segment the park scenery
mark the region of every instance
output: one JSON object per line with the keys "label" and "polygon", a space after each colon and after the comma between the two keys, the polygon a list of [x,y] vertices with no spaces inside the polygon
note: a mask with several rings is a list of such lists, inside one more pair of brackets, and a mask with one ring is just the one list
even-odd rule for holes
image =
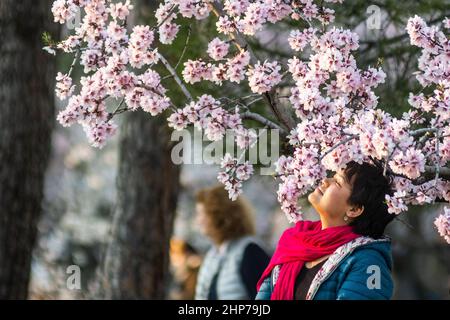
{"label": "park scenery", "polygon": [[0,89],[1,95],[0,138],[0,299],[67,299],[280,300],[450,299],[450,4],[445,0],[417,1],[302,0],[58,0],[26,1],[0,0]]}

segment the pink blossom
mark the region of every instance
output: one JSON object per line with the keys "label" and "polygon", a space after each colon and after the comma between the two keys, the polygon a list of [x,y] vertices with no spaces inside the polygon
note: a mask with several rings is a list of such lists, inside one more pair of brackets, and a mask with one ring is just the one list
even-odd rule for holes
{"label": "pink blossom", "polygon": [[236,137],[236,143],[238,147],[242,149],[246,149],[250,147],[257,139],[257,135],[255,131],[253,130],[248,130],[241,127],[236,130],[235,129]]}
{"label": "pink blossom", "polygon": [[398,215],[402,212],[407,210],[407,207],[404,202],[404,197],[406,196],[406,192],[404,191],[396,191],[393,196],[387,195],[385,196],[388,207],[388,212],[391,213]]}
{"label": "pink blossom", "polygon": [[406,150],[406,152],[401,151],[397,153],[389,163],[390,166],[394,172],[399,174],[403,174],[409,178],[414,179],[420,176],[420,173],[424,171],[425,161],[425,157],[421,151],[411,147]]}
{"label": "pink blossom", "polygon": [[228,54],[229,44],[223,41],[216,37],[209,43],[207,52],[212,59],[216,60],[220,60],[222,59]]}
{"label": "pink blossom", "polygon": [[[232,82],[239,83],[248,80],[252,92],[262,95],[279,89],[275,103],[287,113],[293,110],[299,123],[286,123],[275,109],[268,112],[283,129],[291,128],[287,141],[286,154],[279,159],[276,169],[281,181],[277,195],[282,209],[290,221],[302,220],[299,198],[306,195],[326,174],[326,170],[338,170],[346,166],[349,161],[366,162],[375,159],[387,164],[386,170],[395,174],[393,185],[395,194],[385,196],[389,212],[397,214],[407,210],[409,205],[430,203],[439,198],[450,202],[450,184],[440,176],[425,175],[419,179],[426,169],[447,166],[450,160],[450,71],[448,36],[436,26],[427,26],[423,19],[417,16],[409,20],[406,28],[412,44],[420,48],[422,52],[417,64],[416,80],[424,88],[418,93],[411,93],[408,102],[413,107],[398,119],[377,108],[378,98],[374,90],[387,76],[381,68],[370,67],[364,70],[359,69],[353,52],[359,48],[359,39],[355,32],[336,27],[320,28],[317,23],[329,24],[334,18],[334,11],[311,0],[302,0],[290,3],[282,0],[225,0],[223,13],[216,23],[217,31],[233,38],[242,33],[252,37],[267,25],[289,17],[295,20],[305,19],[310,26],[313,19],[317,27],[291,33],[287,40],[293,50],[300,51],[309,46],[311,50],[300,58],[295,56],[287,60],[286,84],[293,83],[287,88],[277,88],[282,79],[282,66],[280,61],[257,63],[250,67],[250,53],[241,47],[235,56],[227,58],[230,44],[225,40],[213,39],[202,56],[208,55],[218,62],[213,64],[194,58],[185,62],[182,74],[185,82],[191,84],[201,81],[211,81],[218,85],[228,82],[230,97],[216,98],[205,94],[181,107],[173,105],[159,75],[152,67],[161,57],[154,43],[154,31],[158,25],[159,44],[171,44],[179,31],[177,17],[200,20],[208,17],[211,9],[211,1],[179,0],[167,0],[160,4],[155,13],[157,24],[153,26],[137,25],[129,32],[124,23],[132,8],[129,0],[118,2],[99,0],[56,0],[51,8],[56,22],[63,23],[71,19],[81,10],[83,21],[66,39],[55,45],[49,45],[45,50],[52,52],[59,50],[75,55],[81,52],[79,63],[84,69],[77,95],[69,72],[58,72],[55,90],[59,98],[68,100],[67,105],[56,117],[64,127],[77,123],[83,127],[90,143],[101,148],[117,129],[111,118],[116,115],[106,111],[106,101],[116,102],[122,110],[133,111],[141,108],[152,115],[157,115],[171,107],[175,110],[167,119],[169,126],[179,130],[191,125],[203,130],[210,140],[221,140],[228,129],[232,129],[239,147],[246,149],[252,146],[258,137],[254,131],[247,128],[240,114],[255,105],[244,106],[250,100],[235,96],[243,92],[241,86],[230,86]],[[235,199],[242,191],[242,184],[254,173],[251,166],[227,155],[224,159],[218,178],[225,186],[231,199]],[[438,220],[436,224],[441,234],[448,238],[448,208]],[[443,25],[447,29],[450,21],[445,18]],[[338,3],[342,0],[328,0],[324,3]],[[428,126],[423,132],[414,130]]]}
{"label": "pink blossom", "polygon": [[246,68],[250,62],[250,55],[247,51],[243,51],[238,54],[234,57],[228,60],[227,65],[226,77],[229,81],[233,82],[240,83],[245,77]]}
{"label": "pink blossom", "polygon": [[123,26],[120,26],[117,22],[113,21],[109,24],[107,31],[108,31],[108,34],[113,40],[118,41],[123,40],[127,41],[126,30]]}
{"label": "pink blossom", "polygon": [[268,62],[266,61],[262,64],[258,63],[247,71],[247,75],[249,80],[249,84],[252,91],[256,93],[263,93],[269,91],[276,85],[281,81],[281,77],[280,72],[281,68],[276,61],[274,62]]}
{"label": "pink blossom", "polygon": [[204,79],[212,79],[212,65],[204,62],[200,60],[189,60],[184,63],[184,68],[182,73],[185,82],[193,84],[200,81]]}
{"label": "pink blossom", "polygon": [[290,223],[295,222],[302,220],[302,216],[300,212],[300,208],[297,203],[298,199],[300,195],[300,191],[297,185],[297,181],[294,176],[290,176],[281,183],[279,185],[278,192],[277,190],[278,200],[281,205],[281,207],[287,218]]}
{"label": "pink blossom", "polygon": [[138,25],[133,28],[132,34],[131,32],[129,46],[135,49],[135,50],[144,51],[150,47],[154,40],[154,35],[153,31],[150,30],[149,26],[146,26]]}
{"label": "pink blossom", "polygon": [[161,43],[166,44],[171,44],[175,38],[179,30],[179,25],[172,23],[167,22],[165,23],[159,27],[158,32],[159,30],[159,38]]}
{"label": "pink blossom", "polygon": [[175,10],[173,10],[175,4],[171,1],[164,1],[166,2],[161,2],[158,8],[155,12],[155,17],[157,20],[157,24],[160,25],[164,22],[170,22],[176,19],[177,15]]}
{"label": "pink blossom", "polygon": [[446,207],[444,209],[444,213],[440,215],[435,219],[434,223],[440,235],[450,244],[450,208]]}
{"label": "pink blossom", "polygon": [[225,0],[224,3],[224,10],[231,16],[240,16],[244,13],[248,6],[250,2],[247,0]]}
{"label": "pink blossom", "polygon": [[170,99],[167,97],[161,97],[156,95],[152,96],[144,95],[146,96],[141,97],[140,103],[143,110],[150,113],[153,117],[159,114],[165,110],[170,106]]}
{"label": "pink blossom", "polygon": [[309,70],[308,66],[303,62],[296,57],[292,57],[294,58],[288,60],[288,63],[289,71],[292,75],[293,79],[296,81],[300,81],[304,78],[305,78]]}
{"label": "pink blossom", "polygon": [[217,30],[217,31],[226,35],[231,34],[236,30],[236,23],[227,16],[220,16],[216,24]]}
{"label": "pink blossom", "polygon": [[201,81],[202,70],[204,67],[205,63],[200,61],[198,61],[188,60],[188,61],[184,63],[185,69],[184,67],[183,73],[183,77],[185,82],[193,84],[193,83]]}
{"label": "pink blossom", "polygon": [[54,21],[60,23],[60,24],[64,24],[65,22],[74,18],[78,10],[77,6],[76,6],[72,0],[58,0],[54,1],[51,9],[54,16]]}
{"label": "pink blossom", "polygon": [[56,79],[56,81],[57,81],[55,90],[56,94],[61,100],[65,100],[66,99],[72,95],[75,88],[76,87],[72,85],[72,78],[68,75],[63,75],[62,73],[58,72]]}
{"label": "pink blossom", "polygon": [[221,162],[220,166],[227,171],[232,169],[235,165],[236,162],[234,158],[228,153],[226,153],[222,159]]}
{"label": "pink blossom", "polygon": [[66,39],[57,44],[57,48],[62,50],[65,52],[70,53],[68,52],[73,52],[75,48],[79,46],[80,42],[80,37],[72,35],[73,36],[70,36]]}
{"label": "pink blossom", "polygon": [[247,162],[241,165],[236,168],[236,178],[242,181],[248,180],[253,173],[253,166]]}
{"label": "pink blossom", "polygon": [[285,18],[290,14],[292,13],[292,7],[288,4],[282,0],[266,0],[267,10],[267,21],[272,22],[270,23],[275,23]]}
{"label": "pink blossom", "polygon": [[218,175],[218,180],[225,185],[225,190],[227,190],[229,194],[230,199],[234,201],[237,199],[238,195],[242,193],[242,185],[243,181],[248,180],[253,173],[253,166],[246,162],[239,164],[237,159],[233,157],[227,152],[221,162],[221,168],[225,171],[221,171]]}
{"label": "pink blossom", "polygon": [[180,130],[184,129],[189,125],[187,117],[182,111],[183,110],[177,110],[177,111],[171,114],[167,120],[168,121],[168,125],[176,130]]}
{"label": "pink blossom", "polygon": [[303,51],[304,48],[309,44],[317,30],[317,29],[313,28],[309,28],[301,31],[297,30],[292,30],[288,39],[289,44],[293,50],[298,51]]}
{"label": "pink blossom", "polygon": [[244,18],[240,22],[239,27],[240,31],[247,35],[253,35],[262,28],[263,25],[266,21],[268,13],[268,9],[267,5],[263,2],[258,2],[254,3],[251,3],[246,10]]}
{"label": "pink blossom", "polygon": [[113,122],[109,121],[109,122],[97,122],[93,124],[83,125],[83,129],[84,129],[87,135],[89,142],[95,147],[102,148],[105,144],[108,138],[115,134],[117,127]]}
{"label": "pink blossom", "polygon": [[443,21],[443,27],[447,29],[450,29],[450,18],[446,17]]}
{"label": "pink blossom", "polygon": [[112,18],[115,19],[125,20],[133,8],[133,5],[130,5],[130,1],[128,0],[124,3],[120,2],[115,4],[114,3],[110,4],[109,11],[111,15]]}

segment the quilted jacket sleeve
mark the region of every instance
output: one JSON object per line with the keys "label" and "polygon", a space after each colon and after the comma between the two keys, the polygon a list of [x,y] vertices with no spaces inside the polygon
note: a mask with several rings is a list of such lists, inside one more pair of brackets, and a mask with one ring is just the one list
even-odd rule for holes
{"label": "quilted jacket sleeve", "polygon": [[269,275],[263,282],[255,298],[255,300],[270,300],[272,292],[271,278]]}
{"label": "quilted jacket sleeve", "polygon": [[345,273],[343,275],[337,294],[337,300],[386,300],[391,299],[393,291],[393,284],[390,267],[384,256],[376,250],[365,249],[354,253],[344,264]]}

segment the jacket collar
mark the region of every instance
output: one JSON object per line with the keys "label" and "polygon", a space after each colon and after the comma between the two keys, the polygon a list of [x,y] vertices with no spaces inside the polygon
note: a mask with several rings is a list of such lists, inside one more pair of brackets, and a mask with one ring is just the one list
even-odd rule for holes
{"label": "jacket collar", "polygon": [[386,242],[390,242],[389,238],[374,239],[369,237],[361,236],[339,247],[327,260],[318,272],[312,282],[306,296],[306,300],[312,300],[317,292],[322,283],[335,271],[339,264],[357,248],[363,246],[373,243]]}

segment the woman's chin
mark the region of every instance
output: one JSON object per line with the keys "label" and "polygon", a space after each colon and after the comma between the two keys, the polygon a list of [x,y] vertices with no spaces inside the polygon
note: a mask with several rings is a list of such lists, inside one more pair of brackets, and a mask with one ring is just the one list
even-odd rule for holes
{"label": "woman's chin", "polygon": [[315,195],[312,193],[310,193],[307,198],[308,201],[312,206],[315,201]]}
{"label": "woman's chin", "polygon": [[311,205],[319,215],[320,217],[322,211],[319,205],[320,201],[320,197],[318,194],[312,193],[308,195],[308,200]]}
{"label": "woman's chin", "polygon": [[313,206],[315,206],[318,202],[319,204],[321,194],[320,193],[317,189],[315,191],[309,194],[307,200],[308,198],[309,203]]}

